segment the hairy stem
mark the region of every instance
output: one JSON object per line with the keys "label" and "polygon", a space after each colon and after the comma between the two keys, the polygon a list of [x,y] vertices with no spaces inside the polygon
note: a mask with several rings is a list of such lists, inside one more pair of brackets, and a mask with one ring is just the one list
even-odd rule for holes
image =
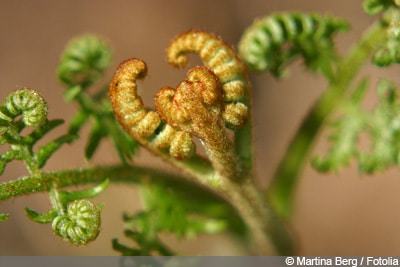
{"label": "hairy stem", "polygon": [[40,174],[40,170],[39,165],[32,151],[31,147],[26,144],[25,144],[23,139],[20,135],[18,130],[13,126],[10,126],[8,130],[8,134],[12,136],[14,139],[18,140],[19,144],[15,144],[13,145],[15,150],[17,150],[22,154],[21,158],[23,159],[26,166],[28,170],[31,175],[38,175]]}
{"label": "hairy stem", "polygon": [[[98,167],[90,169],[72,170],[53,172],[42,172],[40,176],[30,176],[0,184],[0,200],[4,200],[37,192],[46,192],[52,190],[55,186],[59,189],[64,187],[89,184],[102,182],[104,179],[108,179],[112,182],[116,182],[138,184],[161,183],[169,187],[179,191],[184,192],[193,199],[203,203],[224,203],[229,207],[233,208],[240,216],[246,225],[248,230],[253,252],[260,255],[273,254],[289,255],[293,253],[292,242],[289,234],[285,227],[277,217],[263,196],[250,179],[245,179],[240,182],[227,180],[223,187],[214,188],[214,192],[207,188],[198,184],[193,179],[171,174],[155,169],[135,166],[123,165],[118,166]],[[200,166],[198,170],[201,172],[205,170]],[[193,161],[193,166],[198,165]]]}
{"label": "hairy stem", "polygon": [[292,210],[292,202],[296,185],[300,175],[306,163],[313,144],[319,131],[325,120],[332,112],[348,91],[351,83],[364,63],[370,56],[373,50],[384,40],[386,32],[382,24],[379,22],[372,26],[365,34],[358,44],[351,50],[349,55],[339,64],[337,73],[327,88],[314,105],[304,120],[288,148],[274,175],[272,182],[267,194],[273,206],[281,216],[290,217]]}
{"label": "hairy stem", "polygon": [[265,197],[257,188],[251,179],[246,179],[241,182],[234,182],[230,181],[223,186],[224,194],[228,200],[236,209],[244,221],[248,228],[251,247],[251,250],[258,255],[293,255],[295,251],[293,239],[291,234],[286,224],[280,219],[267,201]]}
{"label": "hairy stem", "polygon": [[240,162],[238,161],[232,144],[227,137],[225,131],[220,127],[217,126],[209,130],[208,134],[201,139],[203,142],[205,149],[216,172],[221,178],[232,180],[236,180],[240,178],[241,173],[241,169]]}
{"label": "hairy stem", "polygon": [[150,168],[126,165],[116,165],[118,166],[98,167],[90,169],[72,170],[53,172],[42,172],[40,176],[29,176],[7,182],[0,184],[0,200],[4,200],[32,193],[49,191],[55,186],[59,188],[76,185],[81,185],[93,183],[99,183],[105,179],[109,179],[113,182],[120,182],[138,184],[145,182],[150,183],[154,182],[155,183],[162,182],[169,183],[176,188],[181,189],[190,190],[190,187],[197,188],[193,181],[191,181],[184,177],[170,174],[165,172]]}

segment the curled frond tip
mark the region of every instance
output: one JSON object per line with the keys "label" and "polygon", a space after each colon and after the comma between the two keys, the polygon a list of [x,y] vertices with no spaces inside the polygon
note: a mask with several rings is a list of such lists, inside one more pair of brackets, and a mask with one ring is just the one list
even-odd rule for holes
{"label": "curled frond tip", "polygon": [[46,122],[48,113],[47,104],[43,97],[36,91],[32,89],[26,88],[22,88],[10,93],[3,103],[0,110],[0,119],[11,121],[19,115],[22,115],[22,120],[26,126],[37,126],[42,124]]}

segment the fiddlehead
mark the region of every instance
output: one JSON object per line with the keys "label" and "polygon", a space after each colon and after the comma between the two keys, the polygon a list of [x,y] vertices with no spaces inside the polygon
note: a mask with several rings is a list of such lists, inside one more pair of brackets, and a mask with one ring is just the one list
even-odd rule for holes
{"label": "fiddlehead", "polygon": [[182,131],[177,131],[172,127],[162,121],[157,112],[148,110],[144,107],[141,99],[137,92],[136,80],[146,77],[147,67],[143,61],[136,59],[131,59],[123,62],[118,68],[110,85],[110,89],[109,94],[116,117],[126,131],[134,138],[144,145],[148,145],[156,149],[164,149],[169,148],[170,154],[177,158],[188,158],[194,151],[194,144],[192,143],[190,134]]}
{"label": "fiddlehead", "polygon": [[53,232],[71,244],[79,246],[80,245],[84,245],[96,239],[101,229],[101,215],[102,205],[97,206],[87,199],[97,196],[106,189],[109,184],[108,178],[101,183],[90,188],[78,191],[69,192],[63,191],[59,191],[54,184],[49,193],[51,203],[53,207],[48,213],[39,213],[28,208],[24,208],[28,218],[35,222],[45,224],[51,223],[52,225]]}
{"label": "fiddlehead", "polygon": [[[116,72],[110,86],[110,96],[115,114],[123,127],[129,134],[141,143],[153,149],[164,149],[169,146],[170,154],[177,158],[187,158],[192,152],[194,147],[191,140],[191,134],[195,135],[202,140],[212,164],[220,175],[234,179],[239,177],[241,168],[234,150],[234,146],[230,141],[221,125],[220,115],[227,126],[235,130],[246,123],[249,115],[249,99],[248,90],[249,85],[244,66],[231,48],[224,43],[221,39],[210,33],[193,30],[182,34],[173,39],[166,51],[168,60],[173,66],[182,67],[187,63],[187,52],[197,52],[207,68],[202,67],[194,68],[188,72],[186,80],[180,84],[176,90],[172,88],[163,88],[157,96],[156,103],[158,113],[146,110],[143,106],[142,100],[137,94],[136,80],[145,77],[147,69],[145,63],[137,59],[128,60],[122,63]],[[161,118],[167,122],[164,124]]]}
{"label": "fiddlehead", "polygon": [[64,97],[68,102],[75,101],[78,106],[78,110],[70,122],[69,131],[70,134],[78,134],[84,125],[90,124],[90,134],[85,149],[85,155],[86,159],[90,160],[98,149],[99,145],[104,139],[109,138],[114,144],[122,162],[126,162],[133,156],[138,146],[136,142],[121,129],[116,121],[107,95],[108,85],[97,88],[95,93],[93,90],[85,90],[99,80],[111,63],[112,53],[111,47],[105,39],[95,35],[86,34],[74,38],[69,42],[62,53],[57,71],[58,77],[65,87]]}
{"label": "fiddlehead", "polygon": [[[13,160],[23,160],[28,169],[31,174],[38,174],[40,169],[46,162],[49,157],[63,144],[68,143],[75,139],[75,136],[67,134],[58,138],[45,145],[40,147],[36,153],[33,150],[33,146],[49,131],[63,123],[63,120],[47,120],[47,104],[43,97],[36,91],[28,88],[24,88],[11,92],[0,107],[0,145],[10,144],[10,149],[0,155],[0,174],[3,172],[7,164]],[[29,134],[21,133],[25,127],[32,127],[34,128]]]}
{"label": "fiddlehead", "polygon": [[93,35],[86,35],[77,37],[70,41],[63,53],[60,60],[61,64],[58,66],[57,73],[60,80],[68,86],[74,86],[78,84],[84,87],[93,83],[99,79],[104,71],[110,64],[112,54],[109,45],[103,39]]}
{"label": "fiddlehead", "polygon": [[218,37],[212,34],[202,31],[192,30],[179,35],[172,40],[166,51],[168,62],[176,67],[184,67],[187,63],[188,59],[186,53],[193,52],[198,54],[202,60],[204,65],[209,68],[218,78],[221,84],[223,92],[223,101],[222,116],[228,127],[239,127],[244,125],[247,120],[249,111],[248,109],[249,101],[248,97],[249,86],[244,66],[237,56],[233,49],[226,44]]}
{"label": "fiddlehead", "polygon": [[[204,67],[196,67],[188,71],[186,80],[179,85],[176,90],[169,87],[164,88],[156,95],[156,108],[161,117],[174,127],[197,135],[203,137],[202,131],[206,125],[218,123],[222,104],[222,96],[219,81],[213,72]],[[196,104],[191,102],[196,100]],[[201,124],[196,126],[196,123]]]}
{"label": "fiddlehead", "polygon": [[47,118],[47,104],[43,97],[34,90],[25,88],[14,91],[5,100],[0,108],[0,120],[11,121],[20,114],[22,117],[22,122],[27,126],[38,126],[46,122]]}
{"label": "fiddlehead", "polygon": [[157,110],[164,120],[176,128],[192,134],[200,138],[214,167],[223,177],[238,178],[240,165],[233,150],[233,146],[227,137],[224,130],[220,124],[220,114],[222,110],[223,104],[221,85],[217,76],[210,70],[204,67],[195,67],[188,71],[187,78],[178,86],[176,90],[171,88],[164,88],[156,95],[156,104]]}
{"label": "fiddlehead", "polygon": [[[188,135],[196,135],[204,146],[210,162],[199,161],[198,157],[183,163],[161,155],[166,160],[190,174],[195,180],[230,199],[253,233],[252,237],[261,251],[272,249],[268,235],[269,231],[275,231],[275,225],[269,224],[271,219],[269,208],[254,187],[247,168],[250,164],[244,166],[243,161],[248,157],[239,157],[235,145],[241,142],[237,136],[248,138],[237,147],[243,148],[246,144],[244,156],[251,150],[248,140],[251,140],[251,123],[247,123],[249,115],[249,85],[244,66],[233,50],[226,45],[222,40],[211,34],[197,31],[189,31],[173,39],[167,50],[168,61],[178,67],[182,66],[186,63],[188,51],[198,53],[203,61],[205,67],[196,67],[189,70],[185,80],[178,85],[177,89],[166,87],[157,94],[156,101],[156,107],[161,117],[154,115],[155,124],[149,128],[140,125],[149,125],[150,120],[145,117],[153,114],[144,108],[141,100],[137,93],[136,80],[144,77],[146,73],[146,66],[142,60],[132,59],[123,62],[117,70],[110,85],[110,97],[116,117],[125,130],[142,144],[154,152],[154,134],[163,133],[157,130],[161,118],[175,131],[184,133]],[[235,143],[229,139],[222,122],[233,130]],[[283,241],[279,246],[278,250],[290,250]],[[140,135],[145,131],[149,135]],[[282,231],[283,236],[288,233]],[[119,247],[119,243],[114,244]]]}
{"label": "fiddlehead", "polygon": [[[7,163],[13,160],[23,160],[27,167],[30,174],[39,180],[42,174],[41,169],[44,165],[49,157],[63,144],[72,142],[76,138],[74,135],[66,134],[46,144],[41,146],[34,152],[33,146],[47,133],[64,122],[61,120],[47,120],[47,103],[41,95],[33,89],[24,88],[14,91],[8,96],[0,107],[0,145],[9,144],[11,149],[0,155],[0,173],[2,173]],[[87,190],[71,193],[63,192],[59,192],[54,187],[51,191],[50,196],[53,206],[49,213],[41,214],[26,208],[27,215],[31,220],[42,223],[49,223],[53,220],[53,226],[54,232],[68,240],[73,244],[84,244],[96,238],[100,230],[100,210],[87,200],[82,200],[83,198],[96,196],[105,189],[108,184],[108,180],[100,185]],[[22,130],[26,127],[35,127],[29,134],[22,134]],[[0,219],[7,219],[7,215],[0,213]],[[16,119],[20,115],[21,119]],[[13,189],[17,192],[18,188]]]}
{"label": "fiddlehead", "polygon": [[400,1],[398,0],[364,0],[362,5],[365,12],[370,15],[374,15],[382,11],[391,7],[400,7]]}
{"label": "fiddlehead", "polygon": [[94,240],[98,235],[100,231],[101,218],[100,215],[100,209],[88,200],[84,199],[85,200],[77,200],[69,203],[67,209],[67,213],[58,216],[53,220],[52,225],[53,231],[58,235],[62,237],[69,242],[74,245],[83,245],[89,242]]}
{"label": "fiddlehead", "polygon": [[317,14],[287,13],[280,13],[271,15],[257,20],[246,30],[241,39],[239,45],[239,52],[240,56],[253,71],[271,71],[272,74],[278,77],[283,76],[285,67],[290,61],[299,56],[303,57],[305,64],[313,70],[320,70],[329,78],[332,72],[330,63],[334,55],[332,50],[333,47],[332,36],[337,32],[345,30],[349,27],[346,22],[340,19],[329,16],[324,16]]}

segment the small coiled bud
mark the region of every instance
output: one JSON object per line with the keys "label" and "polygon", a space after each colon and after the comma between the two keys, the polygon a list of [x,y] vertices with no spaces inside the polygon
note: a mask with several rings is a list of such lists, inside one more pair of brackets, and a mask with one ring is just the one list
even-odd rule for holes
{"label": "small coiled bud", "polygon": [[391,65],[393,62],[393,58],[397,57],[392,53],[398,53],[394,50],[390,50],[386,48],[379,48],[381,49],[377,50],[373,56],[372,61],[375,64],[380,67],[383,67]]}
{"label": "small coiled bud", "polygon": [[19,115],[22,115],[22,120],[26,126],[38,126],[46,122],[47,118],[47,104],[43,97],[36,91],[32,89],[26,88],[22,88],[11,93],[5,100],[0,108],[0,118],[7,121],[11,121]]}
{"label": "small coiled bud", "polygon": [[400,5],[400,1],[398,0],[364,0],[362,4],[363,8],[365,13],[369,15],[375,15],[380,12],[391,7],[399,7]]}
{"label": "small coiled bud", "polygon": [[83,199],[84,200],[76,200],[68,204],[67,214],[62,215],[58,216],[53,220],[52,225],[53,231],[58,235],[69,242],[74,245],[84,245],[91,241],[95,240],[98,235],[100,231],[101,222],[100,211],[93,203],[87,200]]}
{"label": "small coiled bud", "polygon": [[61,57],[57,72],[59,79],[68,86],[79,84],[91,84],[100,78],[103,72],[110,64],[112,56],[111,48],[107,42],[97,36],[88,34],[72,39],[66,47]]}

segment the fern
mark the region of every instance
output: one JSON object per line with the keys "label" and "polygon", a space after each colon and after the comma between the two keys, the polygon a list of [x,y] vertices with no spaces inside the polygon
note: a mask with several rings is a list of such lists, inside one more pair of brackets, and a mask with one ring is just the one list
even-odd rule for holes
{"label": "fern", "polygon": [[[150,255],[155,252],[166,256],[176,254],[160,240],[160,235],[167,233],[171,233],[180,239],[195,239],[198,234],[212,234],[220,232],[226,228],[227,223],[221,215],[225,214],[225,209],[221,206],[209,205],[205,211],[204,206],[189,201],[185,194],[180,194],[171,190],[159,185],[142,188],[141,192],[142,200],[145,204],[145,210],[132,216],[124,215],[125,227],[125,235],[137,244],[138,248],[127,248],[114,239],[114,247],[126,255]],[[220,219],[209,217],[211,214],[215,216],[220,215]]]}
{"label": "fern", "polygon": [[[22,161],[29,171],[26,177],[16,178],[0,184],[0,201],[36,192],[48,192],[51,207],[45,212],[38,212],[26,207],[25,212],[28,218],[37,223],[50,224],[53,232],[71,245],[82,246],[94,241],[101,232],[101,214],[103,205],[92,200],[104,191],[110,182],[133,184],[140,188],[143,209],[136,213],[124,216],[125,229],[124,234],[131,243],[126,245],[114,238],[112,247],[123,255],[173,255],[177,254],[163,238],[164,234],[172,234],[179,239],[193,239],[202,234],[212,234],[226,231],[239,238],[252,254],[272,254],[287,255],[295,253],[293,236],[287,225],[291,217],[296,186],[321,129],[325,127],[330,131],[328,151],[324,154],[317,152],[311,161],[314,167],[321,172],[340,172],[342,168],[356,162],[361,173],[374,174],[400,164],[400,99],[394,82],[382,78],[377,85],[378,102],[371,110],[363,107],[363,99],[369,87],[368,79],[356,81],[360,69],[371,60],[377,67],[387,67],[400,63],[400,5],[398,0],[365,0],[362,5],[367,14],[377,16],[376,20],[347,54],[342,55],[336,50],[334,36],[350,27],[344,20],[330,15],[291,12],[275,13],[257,20],[245,30],[238,45],[239,54],[219,36],[205,31],[193,30],[182,32],[172,39],[166,50],[167,61],[172,67],[186,68],[189,53],[195,53],[200,59],[202,65],[189,68],[176,87],[163,87],[155,96],[155,110],[147,109],[140,96],[138,80],[145,78],[149,69],[144,60],[133,58],[125,60],[119,65],[110,81],[102,84],[103,77],[111,64],[112,52],[108,42],[96,35],[82,35],[70,41],[62,53],[56,74],[64,87],[64,96],[67,102],[75,102],[79,109],[68,124],[68,132],[50,141],[40,142],[52,131],[65,123],[59,119],[49,119],[46,101],[37,91],[24,87],[9,94],[0,107],[0,145],[4,151],[0,156],[0,174],[11,161]],[[260,189],[255,182],[253,171],[251,72],[268,72],[279,78],[285,76],[289,63],[300,58],[306,69],[323,76],[327,81],[327,86],[300,125],[276,171],[267,190]],[[112,141],[121,161],[113,166],[94,166],[82,164],[82,168],[49,172],[44,169],[49,158],[64,145],[71,144],[83,133],[82,128],[89,125],[89,138],[84,151],[86,159],[90,161],[103,140]],[[166,171],[142,166],[134,160],[139,144],[178,170],[175,175]],[[205,151],[204,156],[195,148],[196,139]],[[368,148],[359,146],[363,138],[368,138]],[[0,221],[6,220],[11,216],[7,213],[0,213]],[[63,188],[85,184],[86,188]]]}

